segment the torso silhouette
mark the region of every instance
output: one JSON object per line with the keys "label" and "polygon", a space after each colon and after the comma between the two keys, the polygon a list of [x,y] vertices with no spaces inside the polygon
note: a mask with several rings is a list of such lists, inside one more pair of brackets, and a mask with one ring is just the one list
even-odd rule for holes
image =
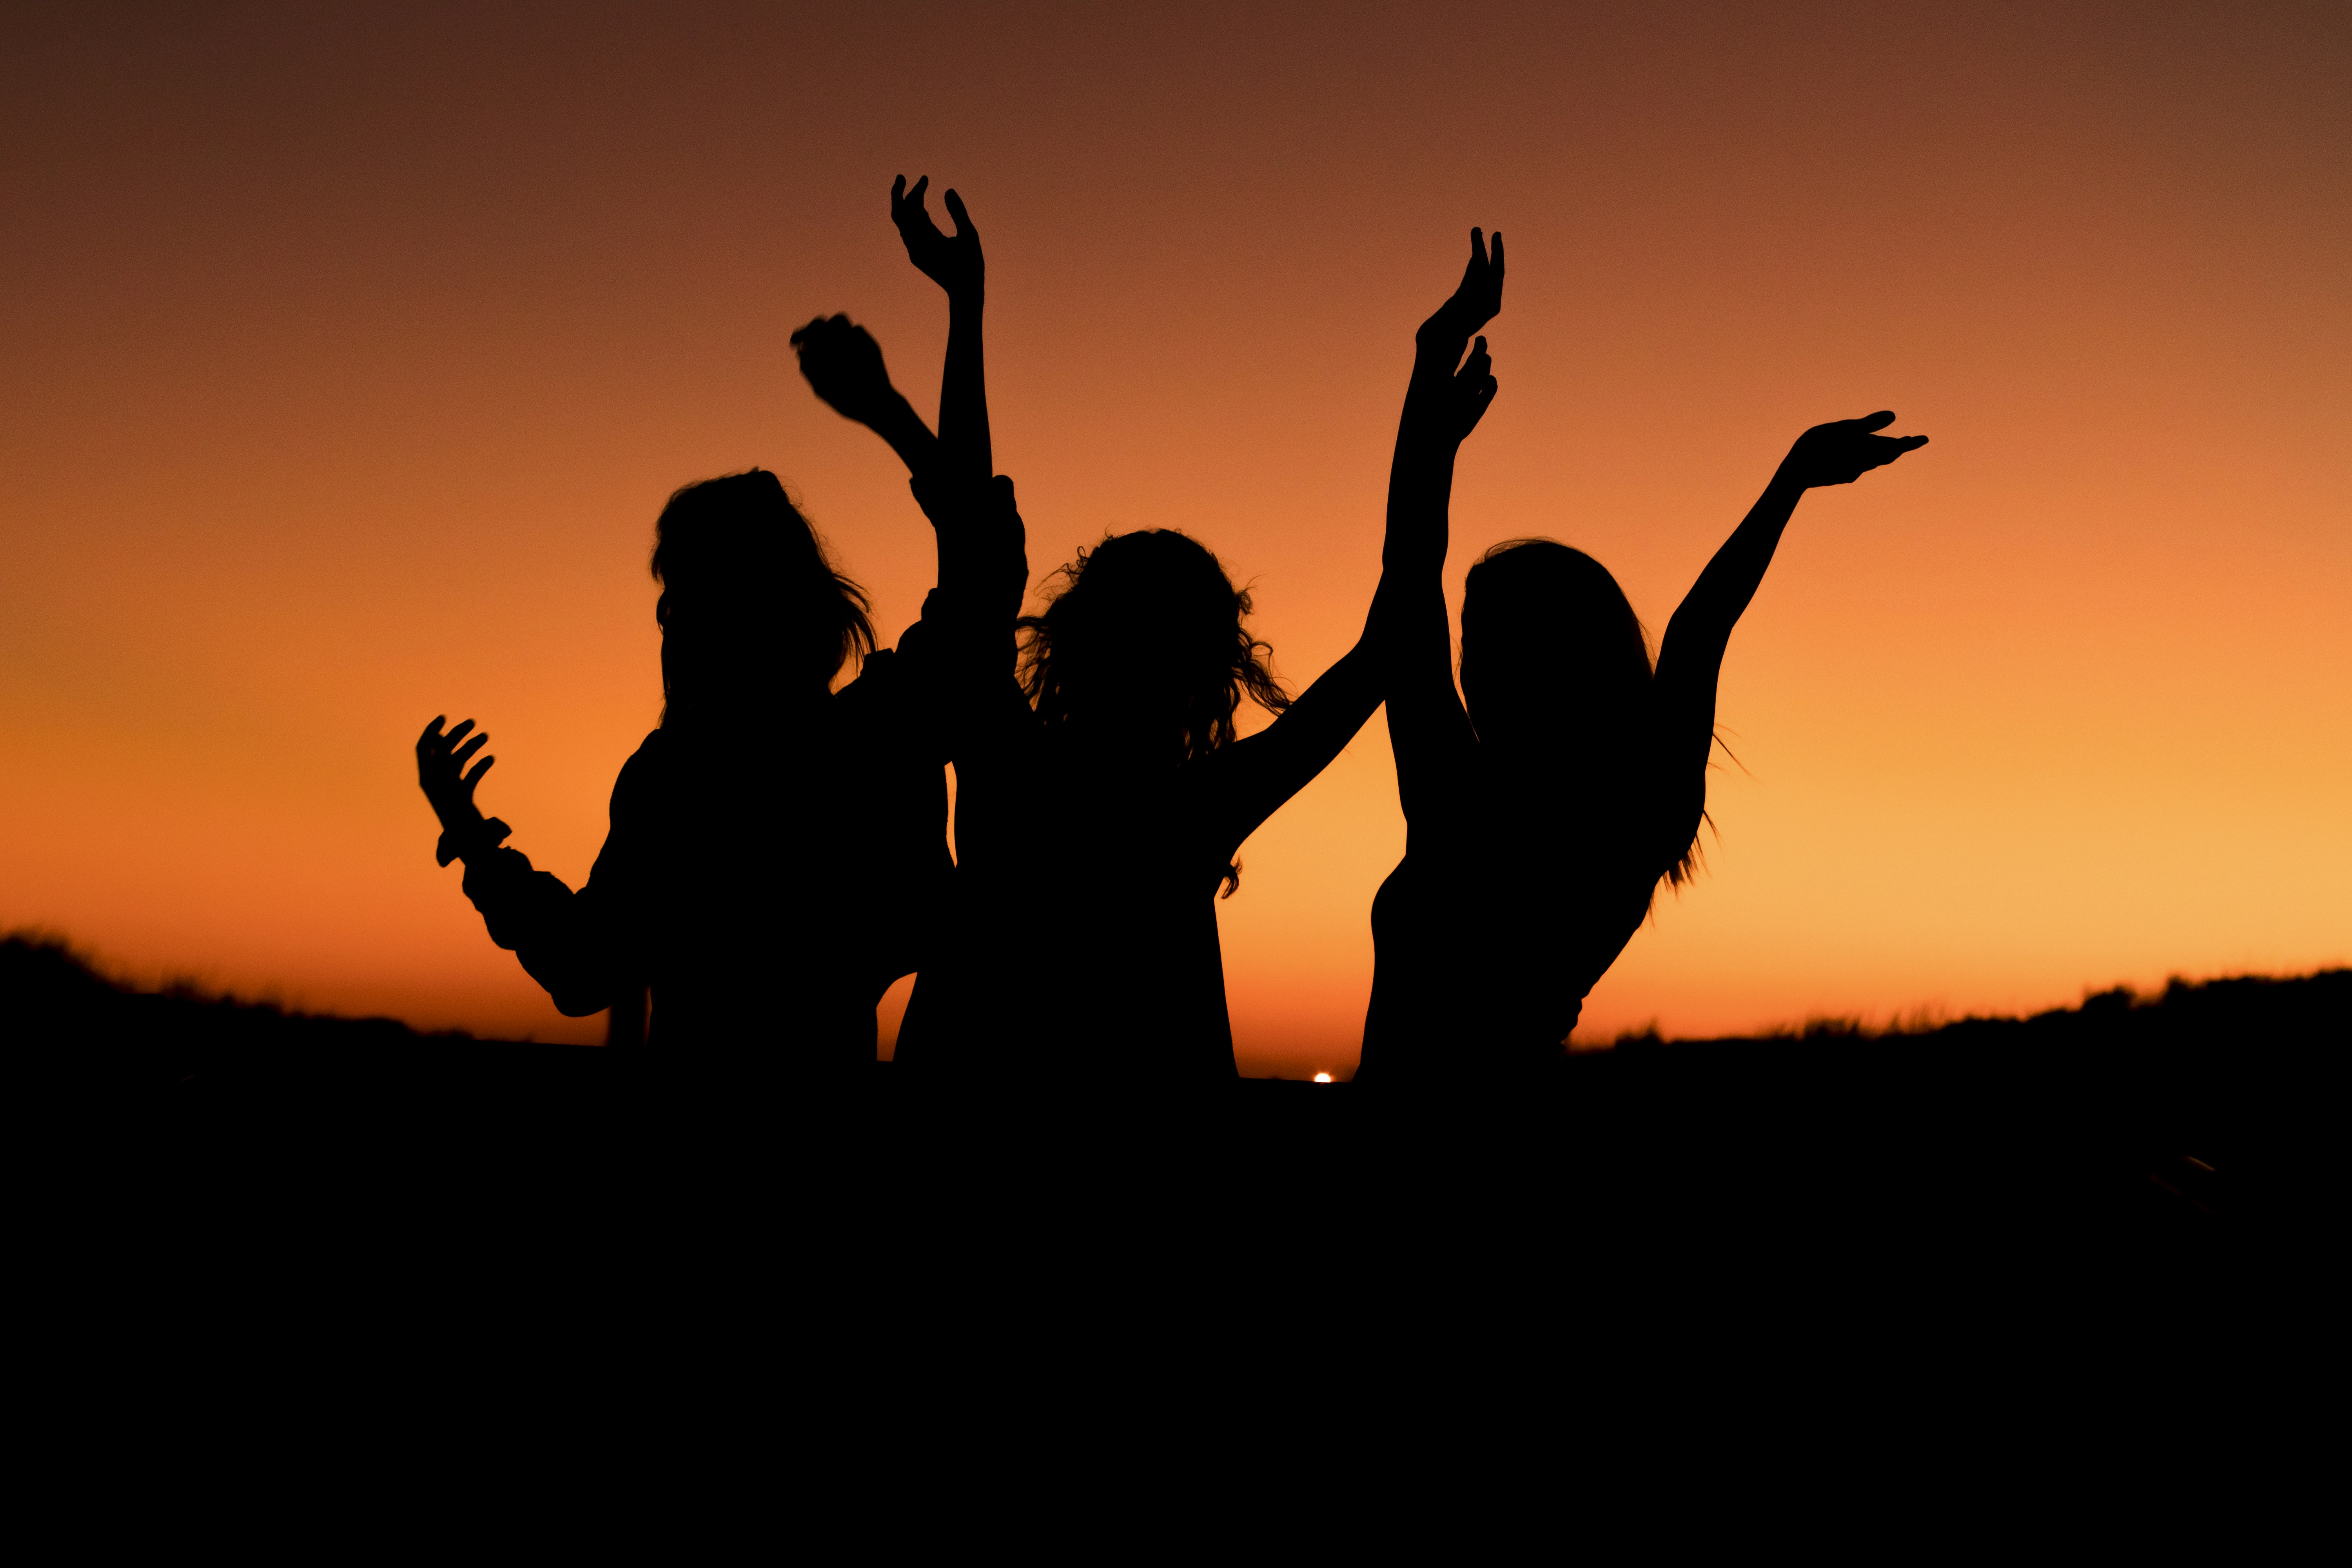
{"label": "torso silhouette", "polygon": [[908,659],[884,651],[843,691],[719,725],[676,720],[652,733],[624,767],[612,795],[610,835],[578,894],[510,849],[469,868],[465,884],[500,945],[511,948],[568,1015],[595,1012],[635,985],[652,988],[651,1051],[735,1059],[788,1074],[864,1075],[876,1055],[875,1004],[890,981],[913,970],[947,873],[945,785],[937,747],[928,743]]}
{"label": "torso silhouette", "polygon": [[[1047,725],[1014,679],[1015,625],[1026,567],[1008,480],[980,489],[915,490],[942,533],[941,585],[925,613],[939,643],[928,664],[956,778],[957,865],[946,912],[902,1025],[896,1059],[921,1072],[973,1080],[1118,1079],[1162,1089],[1230,1080],[1236,1076],[1214,904],[1234,851],[1260,824],[1314,777],[1360,729],[1381,700],[1377,664],[1360,643],[1259,733],[1183,758],[1175,719],[1155,729],[1153,701],[1102,700],[1094,724]],[[1105,727],[1156,738],[1139,751],[1112,744]]]}
{"label": "torso silhouette", "polygon": [[1233,1078],[1234,1069],[1214,902],[1232,855],[1227,794],[1216,756],[1159,771],[1118,766],[1070,737],[1043,730],[1010,683],[998,744],[958,760],[958,892],[952,954],[920,975],[898,1051],[899,1059],[920,1068],[997,1078],[1136,1079],[1167,1085]]}
{"label": "torso silhouette", "polygon": [[1645,920],[1656,882],[1689,844],[1703,802],[1704,780],[1663,781],[1601,795],[1565,792],[1553,775],[1521,773],[1501,765],[1471,741],[1423,778],[1410,817],[1407,853],[1377,894],[1371,913],[1377,963],[1358,1081],[1391,1079],[1491,1081],[1537,1075],[1559,1062],[1585,996]]}

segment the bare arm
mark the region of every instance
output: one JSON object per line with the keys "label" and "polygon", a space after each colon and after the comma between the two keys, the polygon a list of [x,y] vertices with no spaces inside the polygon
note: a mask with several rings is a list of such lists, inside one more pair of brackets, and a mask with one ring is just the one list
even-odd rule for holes
{"label": "bare arm", "polygon": [[929,176],[919,178],[910,192],[900,175],[891,192],[891,214],[913,264],[940,286],[950,300],[950,330],[943,370],[938,429],[941,455],[957,481],[982,483],[994,473],[985,391],[982,321],[985,293],[985,265],[979,235],[958,192],[949,189],[943,199],[956,230],[952,236],[941,234],[924,205]]}
{"label": "bare arm", "polygon": [[493,760],[485,756],[467,772],[464,765],[488,740],[468,720],[444,732],[445,719],[437,718],[421,733],[415,748],[420,783],[444,829],[436,856],[445,867],[454,858],[465,860],[464,889],[482,914],[493,941],[516,953],[566,1016],[581,1016],[603,1010],[632,988],[643,989],[646,974],[640,949],[631,939],[630,912],[643,903],[631,886],[635,863],[632,783],[644,752],[625,767],[613,796],[612,830],[586,884],[576,893],[550,873],[535,870],[525,855],[502,846],[510,832],[503,822],[481,815],[473,792]]}
{"label": "bare arm", "polygon": [[1442,584],[1451,486],[1457,450],[1489,405],[1496,389],[1482,338],[1467,363],[1461,363],[1465,341],[1499,309],[1504,258],[1498,235],[1490,258],[1482,236],[1474,229],[1471,259],[1461,288],[1422,328],[1392,462],[1381,581],[1360,642],[1262,732],[1212,760],[1222,798],[1218,836],[1233,847],[1328,764],[1387,696],[1393,736],[1400,733],[1396,702],[1408,681],[1403,733],[1420,741],[1420,724],[1445,725],[1445,710],[1423,690],[1433,675],[1465,742],[1468,725],[1453,693],[1450,648]]}
{"label": "bare arm", "polygon": [[1505,266],[1501,235],[1496,234],[1489,258],[1474,228],[1470,258],[1461,287],[1416,333],[1416,360],[1402,415],[1391,475],[1383,584],[1394,605],[1389,636],[1388,718],[1402,805],[1409,822],[1445,809],[1475,754],[1475,737],[1453,679],[1452,635],[1441,574],[1450,542],[1450,493],[1458,443],[1475,425],[1496,391],[1484,337],[1477,338],[1466,363],[1461,363],[1465,341],[1498,310]]}
{"label": "bare arm", "polygon": [[958,228],[953,237],[940,233],[923,205],[928,177],[908,192],[902,175],[893,185],[891,214],[914,264],[949,294],[950,334],[942,377],[939,434],[935,436],[888,377],[877,343],[845,315],[815,319],[791,335],[803,374],[821,399],[842,415],[872,429],[892,447],[916,479],[929,479],[935,465],[948,465],[940,477],[954,484],[979,484],[993,473],[985,394],[982,320],[984,302],[984,259],[976,228],[958,195],[950,190],[945,199]]}
{"label": "bare arm", "polygon": [[1894,421],[1894,414],[1883,411],[1868,417],[1819,425],[1801,436],[1748,514],[1708,563],[1671,619],[1663,642],[1655,683],[1663,764],[1670,769],[1704,768],[1712,741],[1718,676],[1732,629],[1752,599],[1775,553],[1780,538],[1806,489],[1848,483],[1927,443],[1927,437],[1887,437],[1874,434]]}
{"label": "bare arm", "polygon": [[816,318],[793,333],[790,340],[803,375],[821,400],[845,417],[866,426],[890,445],[914,475],[926,475],[940,458],[940,442],[891,381],[877,343],[867,331],[843,314]]}

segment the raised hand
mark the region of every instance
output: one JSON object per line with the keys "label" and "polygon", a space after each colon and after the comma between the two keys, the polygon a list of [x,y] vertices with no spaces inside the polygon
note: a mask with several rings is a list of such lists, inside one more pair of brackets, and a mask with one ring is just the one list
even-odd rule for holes
{"label": "raised hand", "polygon": [[1461,284],[1423,326],[1424,332],[1438,329],[1457,339],[1469,337],[1499,312],[1505,272],[1503,237],[1497,231],[1489,248],[1484,240],[1480,228],[1471,230],[1471,252]]}
{"label": "raised hand", "polygon": [[1864,473],[1890,463],[1927,442],[1926,435],[1890,438],[1875,434],[1895,420],[1894,412],[1883,411],[1865,417],[1826,423],[1809,429],[1799,437],[1780,467],[1780,476],[1805,488],[1852,483]]}
{"label": "raised hand", "polygon": [[920,177],[910,192],[902,174],[894,181],[891,195],[891,216],[904,241],[911,262],[949,294],[952,301],[978,302],[984,291],[984,262],[978,233],[958,193],[951,189],[944,193],[944,203],[956,227],[953,237],[942,234],[924,205],[929,176]]}
{"label": "raised hand", "polygon": [[1466,361],[1452,379],[1447,391],[1443,417],[1444,430],[1457,441],[1465,438],[1479,423],[1499,388],[1494,376],[1486,337],[1479,335]]}
{"label": "raised hand", "polygon": [[[474,802],[475,788],[496,759],[486,755],[468,771],[466,764],[488,742],[488,733],[473,733],[476,724],[469,718],[445,733],[446,716],[438,716],[425,728],[415,745],[419,782],[444,829],[444,849],[461,854],[462,848],[451,850],[452,846],[467,846],[490,826]],[[446,865],[452,854],[444,853],[441,863]]]}
{"label": "raised hand", "polygon": [[877,343],[865,329],[856,325],[844,314],[815,319],[792,334],[790,343],[798,354],[800,369],[819,397],[845,416],[874,426],[901,401],[891,383]]}

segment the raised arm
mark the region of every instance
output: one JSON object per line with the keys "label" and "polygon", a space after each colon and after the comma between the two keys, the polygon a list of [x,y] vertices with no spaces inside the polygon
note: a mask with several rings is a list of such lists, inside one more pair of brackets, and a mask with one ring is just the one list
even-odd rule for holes
{"label": "raised arm", "polygon": [[950,305],[950,330],[943,371],[938,430],[942,457],[959,482],[983,483],[993,472],[985,387],[982,324],[986,268],[979,237],[959,193],[950,188],[943,199],[956,230],[952,237],[941,233],[924,205],[929,176],[919,178],[910,192],[900,175],[891,189],[891,214],[913,264],[945,290]]}
{"label": "raised arm", "polygon": [[[948,293],[951,317],[942,383],[940,431],[936,437],[890,381],[878,347],[869,333],[842,314],[813,321],[791,336],[803,373],[821,399],[845,416],[875,429],[905,462],[920,495],[927,487],[941,495],[960,497],[987,485],[992,463],[986,405],[982,331],[985,268],[977,230],[958,194],[950,190],[945,199],[957,230],[952,237],[940,233],[923,205],[928,177],[908,191],[902,175],[893,185],[891,213],[913,263]],[[994,587],[1018,571],[1009,615],[1017,616],[1026,578],[1025,562],[1017,547],[1006,555],[1001,531],[974,522],[975,537],[961,542],[942,534],[940,584],[950,582],[950,553],[1003,567],[990,574]],[[925,508],[934,525],[953,529],[987,514],[987,508],[960,503]]]}
{"label": "raised arm", "polygon": [[1454,681],[1452,634],[1443,584],[1443,569],[1450,541],[1450,492],[1458,445],[1478,421],[1496,390],[1484,337],[1477,338],[1466,363],[1462,363],[1465,342],[1499,310],[1504,268],[1502,236],[1496,235],[1490,256],[1475,228],[1463,283],[1417,332],[1415,363],[1401,421],[1390,489],[1384,581],[1391,623],[1381,640],[1388,652],[1388,718],[1402,802],[1408,819],[1444,810],[1474,754],[1475,738]]}
{"label": "raised arm", "polygon": [[821,400],[845,417],[868,426],[891,446],[914,476],[928,474],[940,458],[940,442],[889,379],[878,345],[867,331],[843,314],[816,318],[793,333],[790,340],[803,375]]}
{"label": "raised arm", "polygon": [[1665,767],[1705,766],[1712,741],[1717,683],[1730,633],[1756,593],[1803,491],[1818,486],[1846,484],[1927,443],[1927,437],[1886,437],[1876,434],[1895,419],[1892,411],[1823,424],[1801,436],[1747,517],[1712,559],[1670,620],[1661,648],[1655,689]]}
{"label": "raised arm", "polygon": [[1479,231],[1473,230],[1471,259],[1460,289],[1422,328],[1392,462],[1381,576],[1360,640],[1261,733],[1227,749],[1204,770],[1220,794],[1220,834],[1234,847],[1328,764],[1386,697],[1391,698],[1392,734],[1398,722],[1393,704],[1402,671],[1412,669],[1425,683],[1433,671],[1457,717],[1442,584],[1452,478],[1458,447],[1478,423],[1496,391],[1483,338],[1465,364],[1462,353],[1470,335],[1499,310],[1504,262],[1499,234],[1490,253]]}

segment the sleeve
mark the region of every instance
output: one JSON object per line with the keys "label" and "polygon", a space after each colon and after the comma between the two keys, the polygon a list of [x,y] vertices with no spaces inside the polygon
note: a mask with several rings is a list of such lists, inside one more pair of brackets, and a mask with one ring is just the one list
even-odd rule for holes
{"label": "sleeve", "polygon": [[958,486],[919,475],[911,488],[940,539],[940,585],[927,597],[919,634],[921,683],[932,705],[948,755],[961,765],[992,755],[1020,731],[1026,707],[1012,674],[1016,649],[1015,634],[1027,577],[1025,534],[1010,479],[998,476],[983,486]]}
{"label": "sleeve", "polygon": [[571,1016],[584,1016],[609,1007],[616,997],[646,983],[650,966],[646,942],[648,801],[658,773],[657,731],[625,766],[613,793],[608,837],[585,884],[576,893],[552,874],[535,869],[522,852],[504,847],[469,861],[463,884],[497,945],[516,952],[525,970],[548,992],[560,1012]]}

